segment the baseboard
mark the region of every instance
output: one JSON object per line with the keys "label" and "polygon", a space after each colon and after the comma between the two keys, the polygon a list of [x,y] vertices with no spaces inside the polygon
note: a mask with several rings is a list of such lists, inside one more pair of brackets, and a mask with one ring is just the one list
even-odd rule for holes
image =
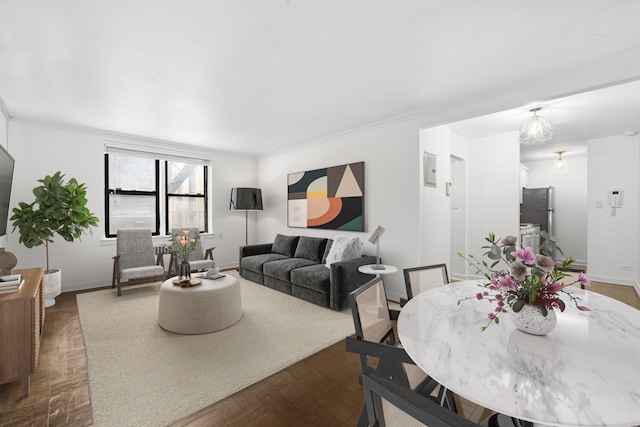
{"label": "baseboard", "polygon": [[623,279],[614,278],[601,276],[597,276],[591,275],[587,273],[587,276],[590,281],[607,283],[612,284],[620,285],[633,286],[638,292],[638,284],[636,281]]}
{"label": "baseboard", "polygon": [[94,282],[87,282],[72,284],[62,284],[62,292],[69,292],[85,290],[92,289],[96,289],[108,287],[111,288],[111,283],[110,281],[106,283],[103,281],[98,281]]}

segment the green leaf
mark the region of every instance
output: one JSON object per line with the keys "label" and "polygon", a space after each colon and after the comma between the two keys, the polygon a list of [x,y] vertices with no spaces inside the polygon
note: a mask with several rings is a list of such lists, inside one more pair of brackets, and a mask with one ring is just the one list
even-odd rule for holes
{"label": "green leaf", "polygon": [[513,303],[512,308],[513,312],[517,312],[516,313],[521,311],[525,304],[524,301],[520,300],[517,300],[517,301]]}

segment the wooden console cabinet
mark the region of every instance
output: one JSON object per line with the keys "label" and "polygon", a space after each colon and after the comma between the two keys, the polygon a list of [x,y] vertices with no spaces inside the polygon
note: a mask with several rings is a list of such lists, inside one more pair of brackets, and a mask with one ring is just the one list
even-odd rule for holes
{"label": "wooden console cabinet", "polygon": [[0,384],[18,380],[23,380],[23,396],[29,395],[30,375],[36,370],[45,315],[44,306],[44,268],[33,268],[32,269],[14,270],[11,274],[21,274],[25,281],[19,291],[12,293],[0,295]]}

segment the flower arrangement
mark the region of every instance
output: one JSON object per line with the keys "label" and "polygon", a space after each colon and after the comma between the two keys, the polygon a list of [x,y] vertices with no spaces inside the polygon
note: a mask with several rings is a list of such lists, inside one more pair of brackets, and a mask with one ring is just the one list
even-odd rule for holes
{"label": "flower arrangement", "polygon": [[197,233],[191,238],[189,238],[189,230],[184,230],[182,235],[176,233],[171,236],[169,245],[166,245],[168,251],[172,256],[176,258],[182,262],[187,261],[191,253],[195,249],[197,241],[200,239],[200,235]]}
{"label": "flower arrangement", "polygon": [[[559,267],[551,257],[540,254],[534,254],[530,247],[516,247],[517,237],[511,235],[498,240],[492,232],[485,239],[489,244],[481,248],[488,250],[483,255],[493,261],[490,265],[486,260],[479,260],[472,255],[466,256],[458,252],[458,255],[466,260],[469,264],[477,269],[476,274],[482,274],[489,282],[479,285],[487,290],[479,292],[473,297],[465,298],[457,302],[470,299],[487,300],[496,304],[495,311],[488,313],[488,323],[480,329],[483,331],[493,323],[499,324],[499,314],[507,312],[507,306],[514,312],[520,312],[526,304],[538,307],[542,315],[546,317],[549,310],[558,309],[563,312],[567,306],[560,296],[567,295],[580,311],[591,311],[586,307],[579,304],[579,298],[563,289],[578,282],[584,285],[590,285],[589,279],[581,272],[577,280],[563,285],[562,279],[568,276],[567,270],[574,261],[570,256]],[[501,261],[507,265],[508,269],[494,269]]]}

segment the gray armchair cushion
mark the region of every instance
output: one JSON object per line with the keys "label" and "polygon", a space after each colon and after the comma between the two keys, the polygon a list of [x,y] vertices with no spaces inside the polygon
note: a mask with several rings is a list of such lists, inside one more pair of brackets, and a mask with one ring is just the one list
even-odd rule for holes
{"label": "gray armchair cushion", "polygon": [[327,238],[320,238],[301,236],[298,242],[295,252],[294,257],[306,259],[319,263],[323,257],[325,249],[327,242]]}
{"label": "gray armchair cushion", "polygon": [[152,239],[151,230],[146,228],[130,228],[118,230],[116,242],[116,254],[120,255],[119,266],[121,271],[128,269],[140,267],[147,267],[156,265],[156,261],[154,257],[154,251]]}
{"label": "gray armchair cushion", "polygon": [[[194,249],[189,255],[188,261],[200,261],[205,259],[202,244],[200,239],[198,239]],[[194,238],[197,235],[199,235],[199,231],[198,227],[175,227],[171,230],[172,235],[178,235],[182,236],[184,231],[188,231],[188,239]],[[208,268],[207,266],[203,268]]]}
{"label": "gray armchair cushion", "polygon": [[189,262],[189,263],[191,271],[203,270],[216,267],[215,266],[215,261],[207,259],[197,260],[191,260],[191,258],[190,257]]}
{"label": "gray armchair cushion", "polygon": [[299,238],[299,236],[285,236],[277,233],[272,246],[272,252],[278,254],[284,255],[290,258],[294,256],[296,248]]}
{"label": "gray armchair cushion", "polygon": [[142,267],[137,267],[125,269],[121,270],[120,275],[120,281],[126,282],[132,280],[142,279],[157,276],[162,276],[164,273],[164,267],[157,265],[152,266]]}

